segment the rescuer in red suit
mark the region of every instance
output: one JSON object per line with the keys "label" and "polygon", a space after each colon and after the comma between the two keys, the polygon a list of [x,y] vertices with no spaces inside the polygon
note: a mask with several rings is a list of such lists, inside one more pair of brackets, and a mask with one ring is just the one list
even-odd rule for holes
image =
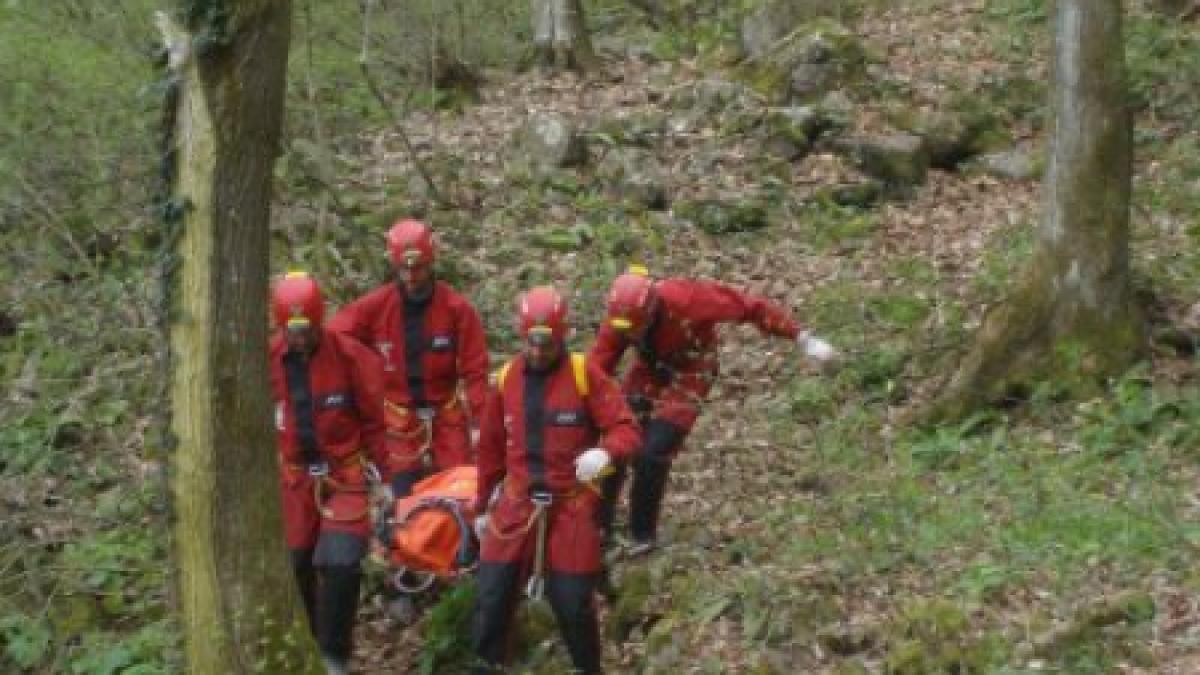
{"label": "rescuer in red suit", "polygon": [[476,673],[493,672],[505,662],[507,641],[522,585],[531,597],[547,595],[576,670],[589,675],[601,672],[599,636],[593,600],[601,568],[600,493],[594,482],[640,444],[638,428],[618,386],[599,366],[566,351],[567,308],[560,294],[546,286],[527,292],[519,301],[519,333],[524,342],[522,352],[500,370],[489,389],[478,449],[480,513],[496,494],[490,514],[477,523],[482,547],[473,645],[481,663]]}
{"label": "rescuer in red suit", "polygon": [[285,535],[306,612],[329,673],[346,673],[361,580],[360,563],[366,552],[369,522],[366,466],[370,455],[381,450],[384,440],[380,357],[356,340],[327,330],[322,324],[323,300],[318,284],[305,273],[290,273],[273,288],[272,307],[277,331],[270,342],[270,376],[280,457]]}
{"label": "rescuer in red suit", "polygon": [[[744,293],[718,282],[678,278],[652,279],[643,268],[635,267],[615,279],[607,297],[607,314],[587,358],[606,373],[614,374],[625,351],[633,349],[635,358],[621,385],[642,427],[643,444],[632,460],[634,477],[630,493],[631,556],[646,553],[655,546],[660,507],[672,462],[695,423],[719,370],[717,326],[726,323],[752,324],[765,334],[797,342],[809,357],[824,361],[837,356],[831,345],[809,334],[781,307],[765,299]],[[624,482],[626,467],[618,462],[615,473],[605,483],[605,528],[611,530],[615,505]]]}
{"label": "rescuer in red suit", "polygon": [[388,428],[386,448],[374,459],[396,498],[408,495],[413,485],[429,473],[471,463],[471,426],[477,426],[487,386],[488,356],[481,318],[468,300],[434,275],[435,245],[430,227],[416,220],[402,220],[387,232],[387,248],[396,280],[370,292],[342,308],[330,322],[331,330],[346,333],[371,346],[382,358],[385,389],[385,414]]}
{"label": "rescuer in red suit", "polygon": [[[431,473],[473,462],[472,447],[486,391],[489,366],[485,337],[480,317],[470,302],[447,284],[435,278],[436,247],[432,230],[423,222],[409,219],[396,222],[386,234],[386,244],[395,279],[343,307],[330,322],[330,329],[348,334],[371,346],[382,357],[387,435],[385,447],[373,459],[394,498],[410,495],[413,485]],[[416,604],[411,593],[392,593],[387,603],[389,618],[401,625],[416,620]]]}

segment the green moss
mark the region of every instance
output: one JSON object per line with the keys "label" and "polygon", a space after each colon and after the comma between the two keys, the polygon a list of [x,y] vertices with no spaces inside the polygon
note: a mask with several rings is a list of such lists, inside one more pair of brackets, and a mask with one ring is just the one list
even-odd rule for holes
{"label": "green moss", "polygon": [[1105,671],[1111,663],[1118,661],[1131,661],[1144,665],[1153,664],[1153,658],[1142,646],[1137,631],[1152,620],[1155,614],[1155,602],[1150,594],[1138,591],[1130,591],[1099,600],[1082,608],[1067,624],[1041,636],[1035,640],[1034,653],[1041,658],[1052,660],[1075,672],[1086,666],[1093,672]]}
{"label": "green moss", "polygon": [[974,637],[968,617],[958,606],[943,600],[918,600],[902,609],[900,615],[891,627],[891,647],[884,662],[884,672],[890,675],[928,675],[940,673],[955,673],[961,675],[989,672],[989,667],[1003,661],[1005,656],[999,640],[992,636]]}
{"label": "green moss", "polygon": [[764,204],[750,201],[727,202],[718,200],[680,201],[675,207],[675,214],[682,219],[691,221],[704,232],[716,235],[760,229],[767,225],[767,210]]}
{"label": "green moss", "polygon": [[840,23],[826,18],[819,18],[802,25],[777,43],[763,59],[746,64],[737,72],[740,78],[771,101],[781,102],[792,98],[792,76],[797,67],[806,64],[820,67],[824,74],[822,91],[811,92],[818,95],[834,87],[843,88],[857,83],[865,75],[866,54],[855,34]]}
{"label": "green moss", "polygon": [[617,599],[605,621],[607,634],[612,640],[622,641],[626,639],[634,627],[644,620],[644,612],[654,590],[650,571],[645,568],[630,568],[622,574],[617,591]]}

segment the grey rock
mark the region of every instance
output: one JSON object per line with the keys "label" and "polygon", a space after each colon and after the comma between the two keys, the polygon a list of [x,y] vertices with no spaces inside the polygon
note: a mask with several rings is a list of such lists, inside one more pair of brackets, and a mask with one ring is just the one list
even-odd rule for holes
{"label": "grey rock", "polygon": [[1040,173],[1039,163],[1030,154],[1015,150],[1009,150],[981,155],[975,160],[974,164],[977,168],[985,173],[999,177],[1016,180],[1031,180],[1037,178]]}
{"label": "grey rock", "polygon": [[845,4],[844,0],[770,0],[760,4],[743,18],[740,33],[740,42],[743,55],[750,59],[755,60],[763,58],[773,45],[798,27],[801,23],[820,17],[835,17],[840,15]]}
{"label": "grey rock", "polygon": [[666,207],[668,202],[664,169],[651,152],[637,148],[618,148],[608,153],[598,167],[597,174],[605,180],[618,197],[652,210],[660,210]]}
{"label": "grey rock", "polygon": [[519,132],[519,151],[523,159],[533,166],[542,169],[550,169],[579,166],[586,163],[588,156],[586,141],[574,124],[566,116],[556,113],[540,113],[532,116]]}
{"label": "grey rock", "polygon": [[833,146],[865,173],[882,181],[890,187],[907,187],[922,184],[925,180],[929,166],[929,157],[923,138],[908,134],[894,134],[892,135],[858,137],[839,140]]}
{"label": "grey rock", "polygon": [[867,61],[866,53],[857,36],[844,26],[832,20],[821,18],[802,24],[796,29],[775,41],[760,55],[748,60],[741,74],[770,100],[780,102],[807,102],[816,100],[829,91],[853,85],[865,78]]}

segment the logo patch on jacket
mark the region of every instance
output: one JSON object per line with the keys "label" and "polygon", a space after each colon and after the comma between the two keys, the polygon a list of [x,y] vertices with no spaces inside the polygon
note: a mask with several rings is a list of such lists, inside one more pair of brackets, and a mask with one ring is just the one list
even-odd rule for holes
{"label": "logo patch on jacket", "polygon": [[584,410],[559,410],[551,412],[550,419],[551,426],[561,426],[572,427],[585,426],[589,420]]}
{"label": "logo patch on jacket", "polygon": [[333,409],[350,407],[353,400],[351,394],[344,392],[336,392],[324,395],[319,398],[318,407],[321,409]]}
{"label": "logo patch on jacket", "polygon": [[430,344],[430,349],[435,352],[448,351],[452,350],[454,346],[454,339],[452,335],[435,335],[431,337]]}

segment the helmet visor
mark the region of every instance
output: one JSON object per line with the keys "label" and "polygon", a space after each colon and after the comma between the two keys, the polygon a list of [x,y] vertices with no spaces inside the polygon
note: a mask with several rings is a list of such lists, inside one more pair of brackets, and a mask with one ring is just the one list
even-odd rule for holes
{"label": "helmet visor", "polygon": [[526,340],[529,344],[533,345],[542,346],[551,344],[554,340],[554,331],[548,326],[542,325],[538,325],[530,328],[527,333]]}
{"label": "helmet visor", "polygon": [[628,332],[632,331],[634,327],[634,323],[631,319],[623,317],[614,317],[609,320],[609,324],[616,330],[622,332]]}

